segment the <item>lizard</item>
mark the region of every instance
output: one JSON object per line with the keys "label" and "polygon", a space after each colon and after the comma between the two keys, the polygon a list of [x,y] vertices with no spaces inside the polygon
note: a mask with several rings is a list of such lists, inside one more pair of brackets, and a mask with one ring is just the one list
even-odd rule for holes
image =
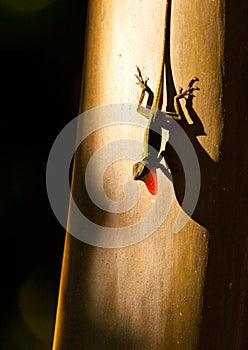
{"label": "lizard", "polygon": [[[141,87],[141,93],[138,104],[137,111],[148,119],[148,125],[144,137],[144,146],[143,159],[133,165],[133,179],[142,181],[145,183],[148,190],[152,195],[156,195],[158,190],[157,179],[157,172],[156,170],[163,156],[163,151],[159,154],[161,145],[162,137],[161,123],[159,123],[159,118],[173,119],[177,121],[182,120],[182,111],[179,100],[189,95],[193,95],[193,90],[200,90],[192,85],[199,80],[197,77],[193,77],[190,81],[186,89],[180,88],[178,93],[174,98],[174,111],[161,111],[164,79],[166,48],[166,43],[169,39],[167,36],[169,31],[167,29],[169,24],[171,5],[171,0],[166,0],[166,4],[164,26],[162,53],[159,75],[156,89],[154,94],[148,86],[147,84],[148,78],[143,79],[140,68],[137,65],[137,70],[138,74],[134,74],[138,80],[137,84]],[[142,103],[146,92],[148,93],[148,98],[146,108],[142,107]]]}

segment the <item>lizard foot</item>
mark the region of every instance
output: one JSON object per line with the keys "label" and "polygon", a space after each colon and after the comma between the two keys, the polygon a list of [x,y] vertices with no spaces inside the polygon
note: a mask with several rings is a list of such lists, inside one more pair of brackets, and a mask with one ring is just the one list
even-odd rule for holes
{"label": "lizard foot", "polygon": [[201,90],[200,89],[199,87],[194,87],[193,84],[198,81],[200,80],[196,77],[193,77],[190,81],[186,89],[183,89],[181,86],[179,89],[179,97],[182,98],[187,96],[191,96],[194,97],[194,96],[193,92],[197,90]]}
{"label": "lizard foot", "polygon": [[145,91],[147,87],[147,81],[150,79],[146,77],[147,78],[143,79],[141,71],[139,67],[137,66],[136,66],[138,74],[139,75],[135,74],[135,75],[138,80],[139,81],[135,83],[140,86],[143,92],[143,90]]}
{"label": "lizard foot", "polygon": [[137,66],[136,65],[138,74],[139,75],[135,74],[135,75],[138,80],[138,81],[135,83],[141,87],[142,91],[139,99],[138,106],[137,110],[139,110],[143,101],[145,94],[146,91],[148,91],[147,81],[150,79],[146,77],[147,78],[143,79],[141,71],[139,67]]}
{"label": "lizard foot", "polygon": [[193,93],[196,90],[200,90],[199,87],[195,87],[193,86],[195,82],[199,81],[200,80],[196,77],[193,77],[190,81],[186,90],[187,90],[187,91],[186,95],[190,95],[194,96]]}

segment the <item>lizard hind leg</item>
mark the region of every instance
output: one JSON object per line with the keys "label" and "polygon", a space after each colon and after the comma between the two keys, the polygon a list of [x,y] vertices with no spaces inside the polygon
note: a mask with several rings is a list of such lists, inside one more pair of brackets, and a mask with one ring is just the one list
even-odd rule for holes
{"label": "lizard hind leg", "polygon": [[184,120],[184,114],[181,106],[179,101],[183,98],[186,98],[186,96],[190,97],[188,96],[194,97],[194,96],[193,92],[196,90],[201,90],[197,87],[194,87],[194,83],[200,80],[196,77],[193,77],[188,84],[188,85],[184,90],[181,86],[179,89],[178,93],[174,98],[174,105],[176,112],[178,116],[176,119],[176,117],[173,119],[178,120]]}
{"label": "lizard hind leg", "polygon": [[192,78],[189,83],[188,86],[189,87],[191,88],[195,82],[199,81],[199,80],[196,76]]}
{"label": "lizard hind leg", "polygon": [[145,93],[147,90],[147,81],[150,79],[146,77],[147,78],[143,79],[141,71],[139,67],[137,66],[136,65],[138,74],[139,75],[135,74],[135,75],[138,81],[135,83],[140,86],[141,90],[142,90],[141,93],[138,104],[138,110],[141,105],[143,101],[145,94]]}
{"label": "lizard hind leg", "polygon": [[[150,106],[152,105],[153,101],[153,97],[154,97],[153,93],[149,87],[148,87],[147,83],[149,79],[149,78],[145,77],[147,78],[143,79],[141,71],[139,67],[137,66],[136,65],[138,74],[135,74],[136,77],[138,81],[135,83],[140,86],[141,90],[141,95],[140,95],[138,104],[137,111],[142,115],[148,119],[149,119],[150,115]],[[148,94],[148,98],[147,102],[146,107],[141,106],[145,96],[146,91]]]}
{"label": "lizard hind leg", "polygon": [[185,90],[181,87],[179,88],[178,95],[175,97],[178,99],[180,99],[186,96],[192,95],[194,97],[193,92],[197,90],[200,90],[199,87],[195,87],[193,86],[195,82],[199,81],[200,80],[196,77],[193,77],[188,84],[188,85]]}
{"label": "lizard hind leg", "polygon": [[187,87],[185,92],[185,96],[187,96],[192,95],[194,98],[193,92],[197,90],[200,90],[199,87],[195,87],[193,86],[195,82],[199,81],[200,80],[196,77],[193,77],[190,81]]}

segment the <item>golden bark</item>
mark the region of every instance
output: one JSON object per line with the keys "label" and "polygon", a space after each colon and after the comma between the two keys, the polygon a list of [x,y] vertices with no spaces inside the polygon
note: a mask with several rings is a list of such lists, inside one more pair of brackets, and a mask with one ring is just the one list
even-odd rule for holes
{"label": "golden bark", "polygon": [[[171,63],[176,86],[185,86],[193,75],[198,76],[200,90],[193,102],[193,107],[204,126],[206,136],[195,137],[194,144],[201,168],[202,186],[198,205],[193,216],[178,234],[173,234],[172,229],[179,207],[175,197],[171,210],[161,226],[151,235],[139,243],[121,248],[103,248],[87,245],[67,233],[65,246],[53,350],[72,349],[126,349],[130,350],[159,349],[196,349],[210,344],[208,348],[228,349],[228,345],[218,337],[216,328],[214,341],[209,338],[207,322],[214,319],[203,299],[205,277],[208,254],[209,233],[212,238],[215,254],[221,254],[218,236],[224,238],[225,225],[219,220],[220,212],[230,225],[222,204],[230,189],[230,177],[223,183],[223,170],[229,166],[228,162],[223,165],[220,153],[223,134],[223,103],[225,4],[223,0],[209,1],[193,0],[189,2],[178,0],[172,2],[171,31]],[[139,65],[149,77],[150,86],[154,91],[160,62],[165,2],[161,1],[132,2],[91,0],[89,6],[84,71],[81,99],[81,112],[99,106],[114,103],[137,103],[140,92],[134,82],[135,64]],[[73,192],[79,206],[83,210],[87,206],[92,217],[98,216],[97,222],[106,225],[125,225],[126,220],[134,224],[138,214],[147,213],[152,204],[146,189],[142,188],[142,205],[137,206],[139,213],[132,211],[117,218],[99,211],[90,204],[81,185],[83,179],[82,168],[96,151],[103,146],[106,138],[118,132],[118,128],[95,132],[78,151],[74,167]],[[114,164],[106,177],[104,185],[107,193],[115,199],[121,199],[122,174],[130,171],[130,163]],[[216,277],[214,271],[217,261],[210,252],[211,263],[207,277],[206,300],[211,300],[211,283]],[[234,285],[231,277],[225,280],[220,272],[222,286],[231,292]],[[231,251],[223,249],[229,260]],[[110,175],[115,173],[115,180],[108,181]],[[202,322],[202,307],[204,301],[204,317]]]}

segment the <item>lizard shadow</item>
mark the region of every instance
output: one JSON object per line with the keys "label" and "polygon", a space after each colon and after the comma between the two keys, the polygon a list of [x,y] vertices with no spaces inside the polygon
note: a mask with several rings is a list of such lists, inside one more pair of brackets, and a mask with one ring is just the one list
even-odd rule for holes
{"label": "lizard shadow", "polygon": [[[186,99],[185,107],[189,117],[193,123],[189,123],[184,114],[183,110],[181,110],[181,120],[171,122],[167,120],[161,126],[169,130],[169,137],[165,149],[161,153],[165,160],[165,161],[169,168],[176,198],[182,209],[196,222],[208,229],[212,227],[214,220],[216,211],[214,198],[218,187],[216,183],[216,178],[217,166],[213,159],[209,155],[201,144],[198,139],[199,136],[206,136],[202,122],[193,107],[193,95],[189,95]],[[180,143],[178,132],[178,127],[185,133],[192,146],[199,163],[200,173],[200,181],[199,196],[194,210],[192,215],[191,209],[184,205],[186,180],[185,171],[182,160],[173,145]],[[163,167],[160,166],[160,168],[168,177],[166,169],[163,171]],[[194,168],[189,171],[194,175]],[[193,190],[197,190],[197,188],[193,188]],[[181,143],[184,142],[182,138]],[[175,128],[175,122],[177,127]]]}
{"label": "lizard shadow", "polygon": [[[160,169],[169,180],[172,181],[176,198],[180,206],[188,216],[204,227],[209,230],[215,221],[216,211],[216,203],[214,198],[221,187],[216,183],[218,169],[217,165],[204,148],[198,139],[199,136],[206,136],[203,125],[200,118],[193,107],[194,90],[199,90],[199,87],[193,87],[194,82],[198,81],[197,77],[192,78],[188,86],[185,90],[181,89],[177,95],[170,66],[169,64],[166,73],[166,85],[167,101],[166,112],[160,111],[163,104],[163,93],[159,102],[159,108],[154,112],[151,112],[154,100],[154,94],[143,79],[139,69],[139,76],[136,76],[141,83],[142,91],[137,111],[146,117],[151,113],[152,116],[148,123],[148,140],[144,141],[148,143],[148,157],[145,157],[142,161],[135,164],[145,164],[150,170],[155,168]],[[162,135],[162,129],[169,130],[169,137],[166,143],[165,149],[161,151]],[[148,95],[146,108],[141,106],[145,91]],[[143,171],[141,175],[134,178],[145,182],[147,179],[142,179]],[[182,99],[186,101],[185,106],[185,112],[181,104]],[[160,161],[164,158],[167,168]],[[218,193],[219,198],[224,193]],[[184,115],[187,110],[188,118]]]}

